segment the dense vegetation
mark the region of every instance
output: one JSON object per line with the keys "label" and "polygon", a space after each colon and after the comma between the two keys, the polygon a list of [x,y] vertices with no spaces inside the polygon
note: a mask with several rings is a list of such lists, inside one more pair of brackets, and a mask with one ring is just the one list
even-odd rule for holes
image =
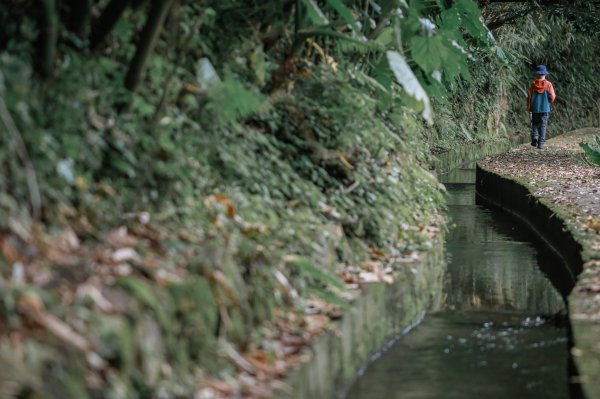
{"label": "dense vegetation", "polygon": [[[301,317],[314,305],[327,317],[336,317],[353,295],[359,266],[370,261],[394,265],[393,258],[418,257],[442,222],[443,191],[428,168],[432,156],[460,145],[498,139],[528,129],[524,95],[529,85],[531,65],[547,63],[559,97],[552,119],[551,134],[596,121],[596,99],[600,89],[592,68],[599,41],[583,19],[558,8],[485,2],[484,20],[495,22],[491,33],[482,21],[480,8],[472,0],[325,0],[258,1],[226,0],[39,1],[13,0],[0,5],[0,313],[0,396],[24,398],[107,398],[188,397],[211,380],[224,379],[248,365],[246,354],[261,354],[261,365],[291,357],[267,344],[280,338],[282,329],[294,327],[301,345],[311,339],[301,332],[310,329]],[[286,373],[284,368],[267,372],[277,377]]]}

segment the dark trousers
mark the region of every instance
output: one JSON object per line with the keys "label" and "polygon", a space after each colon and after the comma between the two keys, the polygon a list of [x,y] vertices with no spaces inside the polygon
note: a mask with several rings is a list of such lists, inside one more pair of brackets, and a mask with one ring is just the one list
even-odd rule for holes
{"label": "dark trousers", "polygon": [[546,139],[547,127],[548,123],[549,113],[532,113],[531,128],[531,140],[537,140],[538,144],[538,148],[544,145]]}

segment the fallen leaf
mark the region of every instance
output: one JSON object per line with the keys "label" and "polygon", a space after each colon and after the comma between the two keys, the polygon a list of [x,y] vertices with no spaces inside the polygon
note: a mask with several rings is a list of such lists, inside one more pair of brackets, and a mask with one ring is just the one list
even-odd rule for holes
{"label": "fallen leaf", "polygon": [[140,255],[139,255],[135,249],[131,248],[120,248],[112,253],[112,260],[117,263],[131,261],[135,263],[139,263],[141,259]]}

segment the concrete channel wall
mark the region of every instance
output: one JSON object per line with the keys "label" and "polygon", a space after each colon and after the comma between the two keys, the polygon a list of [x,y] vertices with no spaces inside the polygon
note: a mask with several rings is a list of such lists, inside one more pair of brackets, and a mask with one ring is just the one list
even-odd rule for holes
{"label": "concrete channel wall", "polygon": [[[477,192],[485,201],[514,215],[527,225],[560,255],[574,276],[578,276],[583,268],[582,246],[565,226],[564,222],[551,206],[533,197],[527,188],[518,182],[498,175],[478,166],[476,180]],[[578,279],[572,292],[568,297],[569,309],[569,315],[574,346],[572,350],[573,359],[580,377],[577,382],[581,383],[583,393],[586,399],[600,399],[600,347],[598,341],[600,337],[600,328],[598,323],[590,323],[588,318],[582,318],[575,316],[589,314],[591,309],[587,308],[585,301],[580,298],[578,287],[582,279]]]}
{"label": "concrete channel wall", "polygon": [[478,160],[486,156],[497,155],[506,152],[515,146],[524,143],[529,139],[528,135],[522,134],[516,134],[508,138],[501,138],[489,141],[472,143],[463,145],[455,149],[437,155],[431,167],[438,173],[444,173],[461,166]]}
{"label": "concrete channel wall", "polygon": [[[387,345],[420,322],[427,312],[440,307],[445,269],[445,254],[444,237],[440,236],[421,260],[402,270],[397,280],[391,285],[376,283],[366,285],[362,296],[345,312],[341,321],[337,323],[335,332],[327,333],[320,337],[311,348],[310,358],[296,369],[285,381],[284,387],[278,391],[276,398],[282,399],[327,398],[343,397],[357,376],[358,372]],[[521,134],[512,137],[485,143],[475,143],[462,146],[457,149],[438,155],[432,167],[439,174],[489,155],[499,154],[507,151],[514,146],[523,143],[527,138]]]}
{"label": "concrete channel wall", "polygon": [[375,283],[365,285],[363,295],[344,314],[335,331],[321,336],[313,346],[310,360],[299,367],[286,380],[287,387],[278,393],[277,398],[296,398],[300,399],[331,398],[342,396],[356,377],[357,371],[366,364],[369,358],[399,333],[420,321],[428,309],[440,306],[444,272],[444,252],[443,237],[439,238],[420,261],[402,268],[396,281],[391,285]]}

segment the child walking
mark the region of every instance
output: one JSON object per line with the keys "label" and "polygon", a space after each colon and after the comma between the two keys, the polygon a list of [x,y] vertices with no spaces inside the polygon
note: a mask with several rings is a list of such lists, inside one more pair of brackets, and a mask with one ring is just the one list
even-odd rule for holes
{"label": "child walking", "polygon": [[555,101],[556,95],[552,83],[545,79],[548,72],[545,65],[539,65],[534,68],[535,79],[532,83],[528,93],[528,109],[531,114],[531,145],[540,149],[544,147],[550,110],[550,104]]}

